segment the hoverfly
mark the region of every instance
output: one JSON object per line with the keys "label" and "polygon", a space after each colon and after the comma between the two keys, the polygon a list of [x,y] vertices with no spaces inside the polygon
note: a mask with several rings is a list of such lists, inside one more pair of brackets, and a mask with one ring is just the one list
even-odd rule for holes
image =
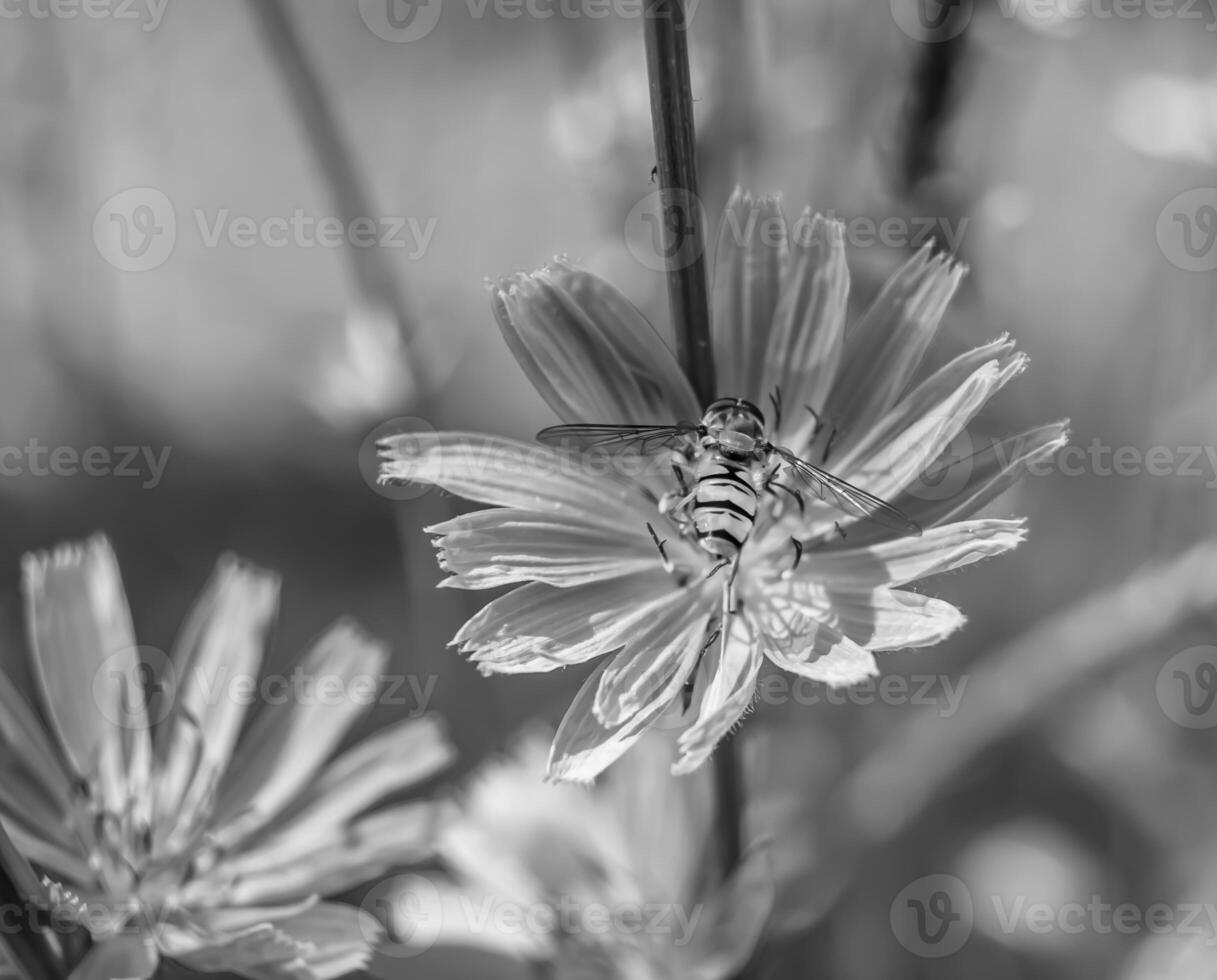
{"label": "hoverfly", "polygon": [[[853,517],[874,521],[900,533],[920,535],[921,527],[897,508],[767,439],[765,416],[753,403],[736,397],[714,400],[698,423],[682,422],[670,425],[577,424],[548,427],[537,434],[538,441],[556,448],[579,452],[602,450],[623,454],[637,452],[648,456],[667,449],[673,452],[673,469],[679,490],[665,495],[658,507],[684,535],[717,560],[706,577],[731,566],[724,592],[721,630],[727,630],[729,616],[736,612],[733,588],[741,552],[756,525],[760,493],[785,491],[804,509],[802,491],[808,491]],[[667,571],[676,572],[657,533],[649,523],[647,527]],[[800,564],[805,544],[792,536],[795,569]],[[772,399],[780,420],[780,394]],[[781,481],[788,477],[796,486]]]}

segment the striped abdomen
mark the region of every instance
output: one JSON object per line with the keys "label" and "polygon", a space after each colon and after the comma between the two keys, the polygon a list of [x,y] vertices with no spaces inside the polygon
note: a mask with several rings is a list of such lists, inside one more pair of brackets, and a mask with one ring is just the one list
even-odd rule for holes
{"label": "striped abdomen", "polygon": [[749,537],[757,514],[757,493],[751,482],[749,468],[715,453],[706,456],[699,462],[695,474],[697,479],[692,510],[694,526],[700,547],[719,558],[733,558]]}

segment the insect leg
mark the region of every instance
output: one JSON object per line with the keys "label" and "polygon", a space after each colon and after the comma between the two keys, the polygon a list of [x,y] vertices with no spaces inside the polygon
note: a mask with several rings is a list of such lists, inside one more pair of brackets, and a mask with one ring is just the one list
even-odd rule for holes
{"label": "insect leg", "polygon": [[664,570],[670,574],[675,571],[675,567],[667,554],[665,546],[667,540],[660,540],[653,526],[648,522],[646,526],[655,545],[660,554],[663,564]]}
{"label": "insect leg", "polygon": [[705,577],[707,581],[713,577],[716,573],[731,564],[731,559],[723,558],[708,571]]}
{"label": "insect leg", "polygon": [[711,633],[705,641],[700,649],[692,671],[682,688],[682,711],[686,713],[689,711],[695,689],[696,679],[706,652],[717,640],[721,632],[721,626]]}
{"label": "insect leg", "polygon": [[680,492],[681,498],[687,498],[690,493],[690,489],[686,480],[684,472],[678,464],[672,463],[672,470],[678,485]]}
{"label": "insect leg", "polygon": [[839,430],[835,423],[831,423],[829,435],[821,455],[821,463],[827,463],[829,454],[837,437]]}
{"label": "insect leg", "polygon": [[770,482],[765,488],[772,492],[772,488],[776,488],[784,491],[794,498],[799,508],[800,516],[805,516],[806,510],[806,504],[802,494],[799,490],[788,485],[775,480]]}
{"label": "insect leg", "polygon": [[[829,434],[821,454],[821,464],[826,463],[830,452],[838,433],[838,428],[835,422],[828,422]],[[826,424],[826,420],[814,409],[808,405],[803,405],[804,409],[811,415],[815,423],[812,435],[812,442],[818,439]]]}
{"label": "insect leg", "polygon": [[805,546],[804,542],[797,538],[791,536],[790,541],[794,549],[794,559],[791,568],[786,570],[781,573],[781,578],[786,580],[791,578],[800,565],[805,551]]}

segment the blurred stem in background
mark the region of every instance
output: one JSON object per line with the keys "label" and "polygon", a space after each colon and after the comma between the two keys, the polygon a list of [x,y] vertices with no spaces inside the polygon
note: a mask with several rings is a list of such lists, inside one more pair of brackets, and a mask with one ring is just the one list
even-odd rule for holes
{"label": "blurred stem in background", "polygon": [[[688,27],[683,0],[648,0],[644,12],[644,29],[658,180],[662,204],[669,304],[678,357],[703,407],[716,396],[705,261],[705,235],[698,192],[694,122],[687,40]],[[739,863],[742,851],[742,821],[743,805],[737,748],[733,737],[722,740],[715,754],[717,818],[723,874],[728,875]]]}
{"label": "blurred stem in background", "polygon": [[1051,617],[979,660],[971,675],[970,694],[953,717],[943,718],[935,708],[918,714],[888,738],[850,774],[831,801],[829,826],[843,832],[832,852],[836,868],[825,877],[839,884],[820,888],[816,919],[822,919],[841,897],[843,886],[857,877],[857,865],[866,856],[897,845],[928,810],[986,749],[1062,704],[1064,700],[1136,656],[1158,654],[1197,630],[1210,636],[1217,618],[1217,541],[1206,541],[1171,561],[1146,567],[1114,586],[1093,595]]}
{"label": "blurred stem in background", "polygon": [[49,909],[42,886],[35,873],[0,825],[0,908],[18,910],[20,929],[7,928],[3,930],[4,949],[25,980],[66,980],[69,971],[64,951],[56,935],[37,921],[39,911]]}
{"label": "blurred stem in background", "polygon": [[[283,0],[250,0],[249,6],[260,28],[267,50],[282,76],[288,95],[318,163],[329,194],[342,222],[349,228],[352,221],[372,219],[377,212],[317,72],[307,54]],[[363,302],[368,308],[385,310],[393,316],[404,342],[410,344],[415,334],[415,323],[400,286],[398,271],[386,258],[383,249],[347,247],[345,251]]]}

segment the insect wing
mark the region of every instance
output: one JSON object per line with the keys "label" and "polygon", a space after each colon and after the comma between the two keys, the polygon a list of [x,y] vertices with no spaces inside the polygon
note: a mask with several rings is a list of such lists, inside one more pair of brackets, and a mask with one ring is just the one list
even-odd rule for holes
{"label": "insect wing", "polygon": [[922,531],[920,526],[896,507],[800,458],[790,451],[779,447],[772,448],[799,478],[807,486],[820,498],[836,504],[843,511],[857,517],[876,521],[886,527],[907,534],[921,535]]}
{"label": "insect wing", "polygon": [[665,448],[674,448],[681,442],[696,434],[698,427],[690,422],[664,426],[592,424],[563,425],[546,428],[537,434],[538,441],[554,448],[576,453],[607,450],[618,453],[637,451],[647,455]]}

